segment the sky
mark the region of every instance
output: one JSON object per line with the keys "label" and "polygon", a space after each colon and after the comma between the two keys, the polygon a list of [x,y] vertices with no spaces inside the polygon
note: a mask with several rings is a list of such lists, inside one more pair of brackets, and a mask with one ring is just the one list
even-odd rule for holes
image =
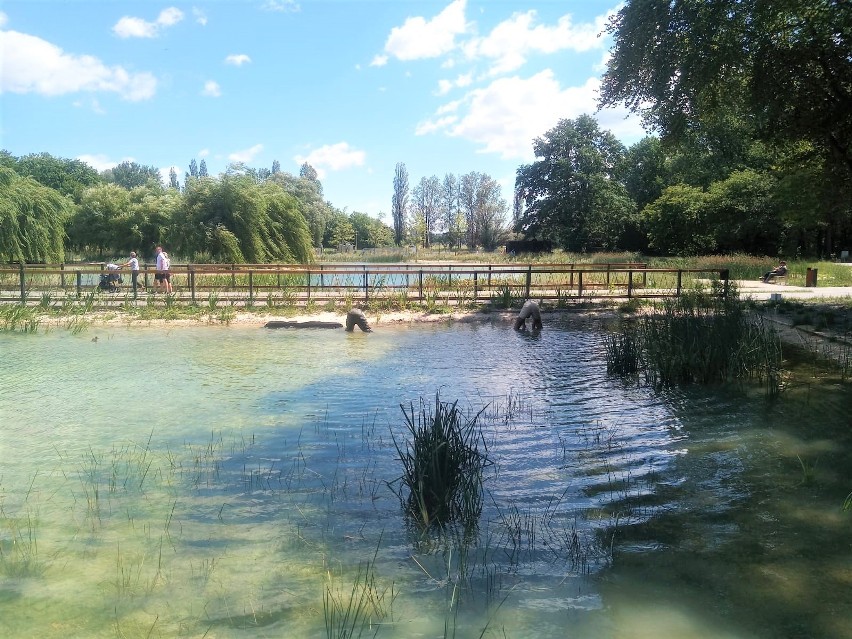
{"label": "sky", "polygon": [[81,159],[101,172],[126,160],[160,168],[166,183],[172,166],[182,182],[191,160],[204,160],[211,176],[225,171],[231,163],[242,162],[255,169],[270,168],[276,159],[283,170],[297,175],[304,161],[316,168],[327,200],[342,211],[368,213],[389,223],[396,163],[405,163],[412,189],[424,177],[481,172],[499,181],[503,198],[511,203],[516,168],[534,161],[533,142],[563,120],[590,113],[628,147],[646,135],[637,118],[620,109],[597,112],[597,93],[612,41],[603,32],[608,17],[618,9],[617,0],[219,0],[192,2],[100,0],[2,0],[0,8],[0,147],[16,156],[45,152],[58,157]]}

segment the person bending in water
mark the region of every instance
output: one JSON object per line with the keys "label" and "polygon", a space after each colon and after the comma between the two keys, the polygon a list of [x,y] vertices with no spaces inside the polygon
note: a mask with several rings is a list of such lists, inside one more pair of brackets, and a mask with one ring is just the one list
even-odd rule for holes
{"label": "person bending in water", "polygon": [[346,317],[345,331],[352,332],[356,324],[363,332],[372,332],[372,330],[365,315],[361,309],[356,307],[349,310]]}
{"label": "person bending in water", "polygon": [[538,304],[531,300],[527,300],[524,304],[515,321],[514,326],[515,330],[526,330],[526,321],[528,318],[532,318],[532,330],[540,330],[542,327],[542,323],[540,309]]}

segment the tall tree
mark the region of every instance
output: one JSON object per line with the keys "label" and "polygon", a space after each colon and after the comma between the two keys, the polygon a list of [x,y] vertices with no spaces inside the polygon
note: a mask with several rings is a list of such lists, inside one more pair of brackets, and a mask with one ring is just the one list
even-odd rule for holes
{"label": "tall tree", "polygon": [[96,170],[81,160],[59,158],[46,153],[27,155],[19,158],[15,170],[22,176],[30,176],[42,185],[55,189],[64,195],[70,195],[76,200],[85,189],[102,181]]}
{"label": "tall tree", "polygon": [[280,163],[278,160],[274,160],[272,164],[272,167],[271,172],[273,175],[281,172],[281,168]]}
{"label": "tall tree", "polygon": [[635,212],[635,205],[618,179],[625,151],[623,146],[610,132],[600,130],[597,120],[584,114],[575,120],[562,120],[542,137],[535,140],[534,149],[538,161],[518,168],[516,180],[516,190],[523,200],[524,210],[516,223],[516,229],[531,237],[552,240],[567,250],[578,251],[617,247],[627,219]]}
{"label": "tall tree", "polygon": [[299,176],[304,179],[313,182],[317,187],[319,194],[322,195],[323,191],[321,182],[318,173],[315,168],[305,161],[301,166]]}
{"label": "tall tree", "polygon": [[[834,193],[841,192],[843,201],[852,202],[852,5],[846,0],[717,0],[708,3],[702,0],[628,0],[608,25],[616,41],[602,85],[602,105],[624,104],[643,115],[646,122],[668,139],[702,141],[717,157],[753,136],[779,146],[807,141],[820,157],[824,172],[820,179],[832,183]],[[730,171],[744,168],[730,165],[723,175],[714,175],[714,180],[723,180]],[[847,204],[842,214],[852,217],[852,208]],[[826,202],[819,209],[831,208]]]}
{"label": "tall tree", "polygon": [[179,190],[180,186],[175,168],[171,166],[169,174],[169,188]]}
{"label": "tall tree", "polygon": [[441,209],[440,213],[445,231],[448,245],[453,246],[460,246],[463,239],[464,216],[461,214],[460,199],[460,188],[459,181],[454,174],[450,173],[445,175],[444,179],[441,185]]}
{"label": "tall tree", "polygon": [[208,177],[208,171],[207,167],[206,162],[203,158],[199,164],[198,173],[198,177]]}
{"label": "tall tree", "polygon": [[58,262],[64,260],[64,225],[72,210],[73,204],[69,198],[29,177],[22,177],[9,168],[0,167],[0,260],[7,261],[40,262]]}
{"label": "tall tree", "polygon": [[395,172],[393,183],[392,212],[394,231],[395,245],[400,246],[403,242],[406,223],[409,195],[409,181],[407,169],[404,163],[396,163]]}
{"label": "tall tree", "polygon": [[423,245],[427,248],[431,246],[431,238],[439,221],[439,215],[441,203],[441,183],[437,175],[427,178],[423,177],[412,192],[412,202],[414,213],[419,219],[418,227],[421,228]]}
{"label": "tall tree", "polygon": [[155,185],[162,187],[162,177],[158,168],[154,166],[145,166],[132,161],[125,161],[110,169],[105,170],[102,175],[105,182],[112,183],[127,189],[131,189],[140,186],[144,186],[150,182]]}

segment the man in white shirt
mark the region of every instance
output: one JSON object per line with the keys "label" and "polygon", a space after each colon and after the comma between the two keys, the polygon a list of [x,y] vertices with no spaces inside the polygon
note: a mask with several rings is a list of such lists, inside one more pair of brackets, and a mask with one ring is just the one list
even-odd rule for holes
{"label": "man in white shirt", "polygon": [[128,261],[118,266],[125,267],[129,266],[131,271],[131,278],[134,300],[137,296],[137,292],[139,269],[139,262],[135,252],[130,252],[130,257]]}

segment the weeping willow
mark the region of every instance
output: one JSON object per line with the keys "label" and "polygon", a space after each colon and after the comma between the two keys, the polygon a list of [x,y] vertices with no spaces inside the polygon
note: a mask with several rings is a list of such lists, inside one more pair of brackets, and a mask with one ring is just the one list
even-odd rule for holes
{"label": "weeping willow", "polygon": [[74,209],[71,201],[55,190],[44,186],[29,177],[21,177],[9,168],[0,168],[0,259],[5,261],[42,262],[61,262],[64,258],[64,223]]}
{"label": "weeping willow", "polygon": [[175,242],[180,253],[188,256],[205,253],[220,261],[236,263],[299,262],[310,262],[313,256],[309,229],[295,199],[276,184],[257,184],[250,178],[243,176],[226,176],[220,179],[199,179],[188,182],[184,195],[184,205],[175,220]]}

